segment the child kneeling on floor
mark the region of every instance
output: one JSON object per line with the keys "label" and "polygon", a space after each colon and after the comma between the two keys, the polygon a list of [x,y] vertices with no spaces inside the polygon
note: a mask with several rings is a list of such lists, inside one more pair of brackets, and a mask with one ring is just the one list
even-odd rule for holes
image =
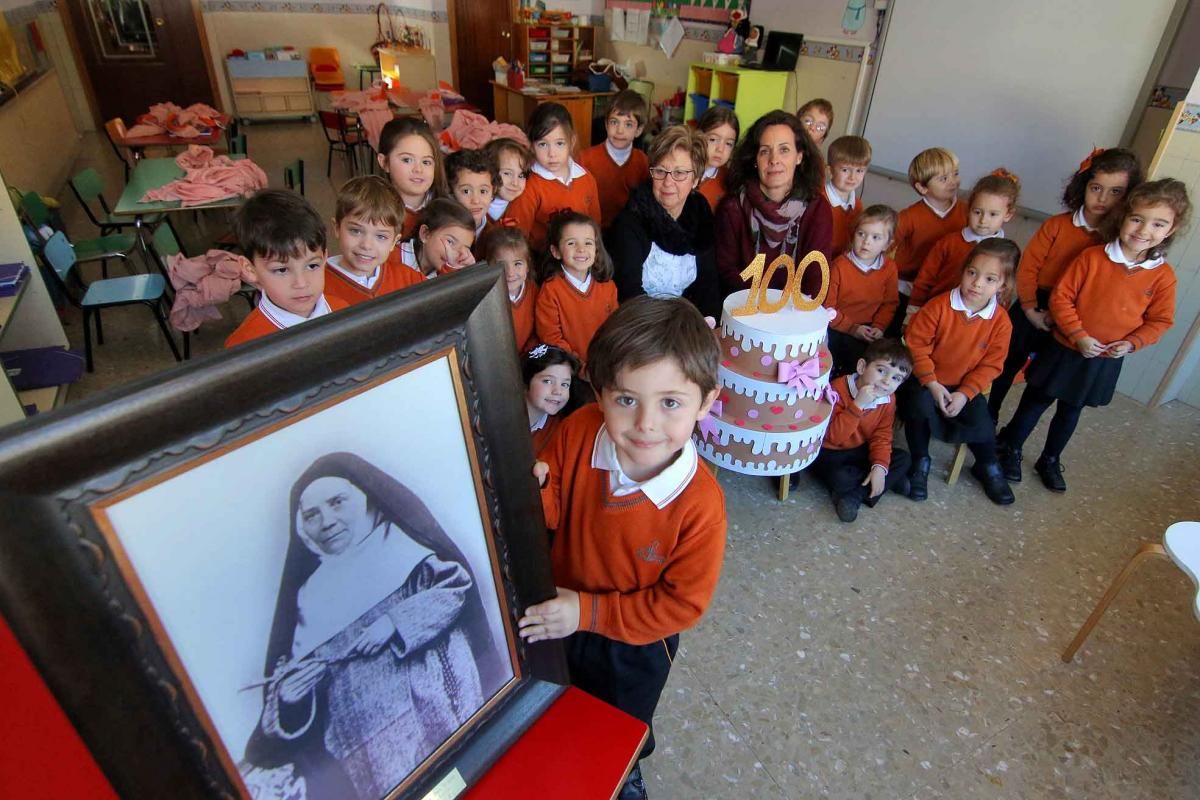
{"label": "child kneeling on floor", "polygon": [[892,447],[895,405],[891,397],[912,372],[912,356],[904,345],[893,339],[880,339],[868,345],[854,372],[835,379],[831,385],[838,396],[821,449],[813,465],[814,475],[830,489],[838,518],[844,522],[854,522],[862,503],[872,508],[888,489],[907,496],[909,488],[907,473],[910,462],[908,452]]}
{"label": "child kneeling on floor", "polygon": [[[727,518],[722,490],[710,471],[700,464],[691,436],[696,423],[707,415],[717,395],[718,350],[711,330],[690,301],[640,296],[619,307],[599,329],[588,350],[588,365],[599,403],[583,407],[567,418],[533,470],[543,483],[542,498],[547,527],[555,531],[550,550],[558,597],[528,608],[519,623],[521,636],[530,642],[564,637],[571,683],[650,725],[683,630],[697,623],[715,592],[723,558]],[[635,766],[618,797],[646,798],[639,766]],[[639,758],[647,757],[654,749],[653,727]]]}

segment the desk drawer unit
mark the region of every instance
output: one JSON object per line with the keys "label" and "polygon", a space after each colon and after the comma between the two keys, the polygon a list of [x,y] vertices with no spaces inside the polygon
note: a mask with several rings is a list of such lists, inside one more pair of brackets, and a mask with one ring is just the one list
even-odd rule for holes
{"label": "desk drawer unit", "polygon": [[230,90],[234,100],[234,114],[244,122],[259,119],[276,119],[315,116],[315,104],[312,97],[306,61],[279,61],[226,58],[226,67]]}

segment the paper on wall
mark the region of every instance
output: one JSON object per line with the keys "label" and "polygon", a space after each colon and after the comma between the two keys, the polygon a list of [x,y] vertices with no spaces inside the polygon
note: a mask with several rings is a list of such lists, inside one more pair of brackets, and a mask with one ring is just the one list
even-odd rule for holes
{"label": "paper on wall", "polygon": [[685,29],[678,17],[672,17],[661,35],[659,45],[668,58],[672,57],[677,48],[684,37],[685,33]]}
{"label": "paper on wall", "polygon": [[625,9],[625,28],[623,40],[640,45],[648,45],[651,14],[649,9],[643,10]]}
{"label": "paper on wall", "polygon": [[611,41],[624,41],[626,24],[625,10],[621,8],[609,8],[605,10],[606,22],[606,26],[609,32],[609,37]]}

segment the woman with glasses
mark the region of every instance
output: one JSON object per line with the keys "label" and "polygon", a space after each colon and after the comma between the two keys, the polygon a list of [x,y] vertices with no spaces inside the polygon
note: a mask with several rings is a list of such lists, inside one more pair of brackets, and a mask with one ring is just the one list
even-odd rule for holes
{"label": "woman with glasses", "polygon": [[707,162],[705,145],[701,137],[686,126],[679,125],[664,130],[652,142],[647,151],[651,180],[631,192],[629,200],[605,235],[605,243],[614,265],[614,275],[620,301],[642,294],[657,296],[681,296],[689,300],[706,316],[719,316],[721,298],[715,264],[714,219],[706,199],[696,190]]}
{"label": "woman with glasses", "polygon": [[[797,115],[778,110],[768,113],[755,122],[735,152],[727,192],[716,212],[716,263],[724,295],[750,286],[739,276],[758,254],[764,254],[768,265],[779,255],[788,255],[798,264],[810,251],[820,251],[831,261],[832,211],[824,192],[824,167],[819,151]],[[819,271],[809,269],[802,284],[803,291],[813,295],[819,285]],[[769,286],[782,290],[787,280],[787,271],[780,269],[775,271]]]}

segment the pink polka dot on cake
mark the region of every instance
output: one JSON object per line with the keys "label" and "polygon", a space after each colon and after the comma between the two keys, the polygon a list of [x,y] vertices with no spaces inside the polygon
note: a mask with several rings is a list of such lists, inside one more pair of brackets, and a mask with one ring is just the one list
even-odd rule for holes
{"label": "pink polka dot on cake", "polygon": [[775,361],[770,355],[765,355],[760,359],[760,363],[765,367],[769,367]]}
{"label": "pink polka dot on cake", "polygon": [[745,423],[742,419],[734,419],[734,424],[740,427],[744,427]]}
{"label": "pink polka dot on cake", "polygon": [[736,357],[740,355],[740,350],[736,347],[730,347],[729,352],[732,357]]}
{"label": "pink polka dot on cake", "polygon": [[762,426],[763,430],[767,430],[768,431],[773,430],[773,425],[769,423],[764,423]]}
{"label": "pink polka dot on cake", "polygon": [[798,419],[802,418],[803,414],[803,410],[797,410],[794,415],[794,419]]}
{"label": "pink polka dot on cake", "polygon": [[751,419],[755,419],[759,416],[759,412],[755,409],[749,409],[745,415]]}
{"label": "pink polka dot on cake", "polygon": [[794,424],[789,424],[788,427],[789,429],[794,431],[799,429],[799,426]]}
{"label": "pink polka dot on cake", "polygon": [[818,415],[814,415],[809,417],[810,422],[820,422],[822,418]]}

